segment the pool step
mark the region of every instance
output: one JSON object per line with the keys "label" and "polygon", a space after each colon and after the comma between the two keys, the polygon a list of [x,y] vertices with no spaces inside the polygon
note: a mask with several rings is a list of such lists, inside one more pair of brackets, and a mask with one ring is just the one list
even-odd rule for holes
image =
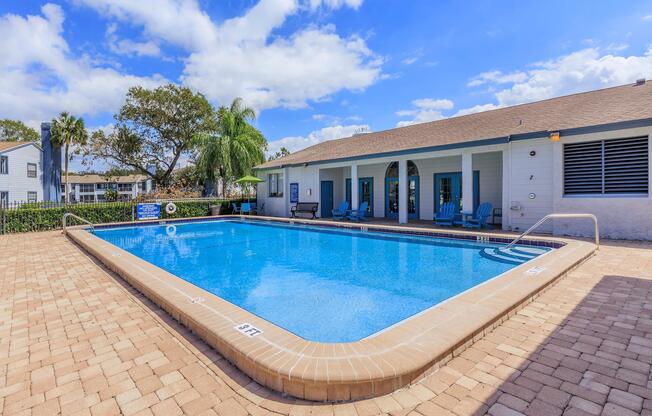
{"label": "pool step", "polygon": [[514,248],[516,247],[508,249],[500,248],[484,248],[480,253],[483,257],[498,261],[516,265],[522,264],[546,252],[546,250],[534,247],[522,247]]}

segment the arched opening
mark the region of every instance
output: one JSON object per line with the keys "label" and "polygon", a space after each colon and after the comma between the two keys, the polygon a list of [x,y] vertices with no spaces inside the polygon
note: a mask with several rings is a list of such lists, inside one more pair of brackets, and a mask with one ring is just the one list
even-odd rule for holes
{"label": "arched opening", "polygon": [[[399,211],[399,196],[398,179],[399,175],[398,170],[398,162],[391,162],[387,168],[385,178],[386,187],[385,191],[385,216],[391,218],[397,218]],[[408,218],[418,218],[419,214],[419,174],[418,169],[415,163],[411,161],[407,161],[408,179]]]}

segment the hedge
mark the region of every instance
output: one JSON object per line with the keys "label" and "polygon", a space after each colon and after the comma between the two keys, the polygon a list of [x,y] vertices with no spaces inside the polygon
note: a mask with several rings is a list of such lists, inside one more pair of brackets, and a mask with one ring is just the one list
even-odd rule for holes
{"label": "hedge", "polygon": [[[65,213],[69,212],[77,215],[95,224],[132,221],[132,216],[135,211],[135,202],[108,202],[102,203],[79,204],[56,207],[41,208],[28,205],[15,209],[0,210],[0,233],[17,233],[35,231],[44,231],[62,228],[62,218]],[[198,217],[210,215],[210,205],[222,204],[223,213],[229,213],[230,201],[219,200],[203,201],[174,201],[177,207],[176,214],[167,214],[164,209],[165,203],[162,204],[161,215],[162,219],[169,218]],[[75,220],[71,217],[70,224],[76,224]]]}

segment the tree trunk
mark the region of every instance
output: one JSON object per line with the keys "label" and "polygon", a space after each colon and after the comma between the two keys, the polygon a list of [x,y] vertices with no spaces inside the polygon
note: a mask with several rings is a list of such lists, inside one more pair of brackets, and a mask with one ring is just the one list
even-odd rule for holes
{"label": "tree trunk", "polygon": [[66,205],[69,201],[68,176],[68,168],[69,158],[68,154],[69,150],[69,146],[66,142],[65,149],[65,156],[64,154],[65,159],[64,163],[65,175],[65,185],[64,190],[65,188],[64,197],[64,202]]}
{"label": "tree trunk", "polygon": [[226,199],[227,197],[227,183],[226,176],[223,170],[221,172],[220,170],[220,175],[222,182],[221,184],[222,188],[222,198]]}

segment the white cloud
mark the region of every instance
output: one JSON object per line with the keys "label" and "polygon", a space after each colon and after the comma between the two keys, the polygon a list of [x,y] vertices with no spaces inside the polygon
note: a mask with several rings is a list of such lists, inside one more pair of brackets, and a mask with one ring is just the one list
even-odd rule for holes
{"label": "white cloud", "polygon": [[445,99],[422,98],[414,100],[412,102],[414,108],[407,110],[400,110],[395,113],[400,117],[411,117],[411,120],[405,120],[397,122],[397,127],[401,127],[420,123],[438,120],[447,117],[443,115],[442,110],[449,110],[453,108],[454,104],[451,100]]}
{"label": "white cloud", "polygon": [[650,14],[643,16],[642,19],[646,21],[652,21],[652,14]]}
{"label": "white cloud", "polygon": [[345,6],[350,8],[357,9],[363,4],[363,0],[309,0],[309,5],[312,10],[316,9],[323,6],[327,7],[331,9],[338,9]]}
{"label": "white cloud", "polygon": [[268,145],[268,154],[274,154],[283,147],[287,148],[291,153],[325,141],[349,137],[355,134],[361,133],[365,133],[370,131],[369,125],[363,124],[355,124],[353,125],[339,125],[326,127],[312,132],[305,136],[290,136],[282,138],[278,140],[270,141]]}
{"label": "white cloud", "polygon": [[502,84],[508,83],[521,82],[527,79],[527,74],[523,72],[517,72],[505,74],[500,71],[488,71],[480,74],[476,76],[469,81],[467,85],[471,87],[479,86],[485,84],[489,83]]}
{"label": "white cloud", "polygon": [[495,84],[512,84],[495,92],[496,105],[500,107],[545,99],[568,94],[630,83],[639,78],[652,78],[652,46],[642,55],[621,56],[609,53],[604,53],[598,48],[589,48],[581,50],[550,60],[533,64],[532,69],[522,72],[513,73],[511,79],[507,79],[498,71],[492,71],[490,77],[483,73],[471,80],[470,84],[475,80],[482,80],[479,85],[484,83]]}
{"label": "white cloud", "polygon": [[[136,2],[128,0],[77,0],[114,19],[144,28],[143,35],[150,40],[166,42],[184,48],[189,54],[184,60],[185,65],[181,79],[184,84],[205,93],[208,98],[223,104],[238,96],[243,98],[247,104],[259,110],[281,106],[290,108],[305,107],[309,101],[322,101],[341,89],[362,90],[380,79],[382,61],[368,48],[364,39],[357,35],[341,37],[332,25],[304,27],[288,35],[274,33],[288,18],[302,10],[298,0],[261,0],[241,16],[229,19],[220,24],[213,22],[199,6],[196,0],[158,0],[154,6],[149,2]],[[309,8],[326,7],[333,9],[343,7],[358,8],[362,0],[325,0],[309,2]]]}
{"label": "white cloud", "polygon": [[153,41],[137,42],[130,39],[119,39],[116,33],[117,25],[111,23],[107,30],[107,36],[108,46],[111,51],[117,54],[131,56],[135,55],[138,56],[161,56],[161,50],[158,44]]}
{"label": "white cloud", "polygon": [[419,49],[411,55],[400,61],[404,65],[411,65],[415,63],[420,59],[423,57],[423,49]]}
{"label": "white cloud", "polygon": [[471,114],[487,111],[492,110],[499,108],[501,108],[497,105],[492,103],[487,103],[489,104],[476,105],[472,107],[468,108],[462,109],[453,114],[453,117],[461,116]]}
{"label": "white cloud", "polygon": [[86,56],[72,57],[69,46],[63,37],[64,13],[58,5],[46,4],[41,9],[42,15],[30,15],[25,17],[9,14],[0,16],[0,96],[0,113],[4,117],[21,119],[35,127],[42,121],[51,119],[62,111],[67,111],[80,115],[90,115],[115,111],[121,104],[128,88],[135,85],[150,87],[164,83],[165,79],[158,75],[142,77],[121,73],[113,68],[100,66]]}

